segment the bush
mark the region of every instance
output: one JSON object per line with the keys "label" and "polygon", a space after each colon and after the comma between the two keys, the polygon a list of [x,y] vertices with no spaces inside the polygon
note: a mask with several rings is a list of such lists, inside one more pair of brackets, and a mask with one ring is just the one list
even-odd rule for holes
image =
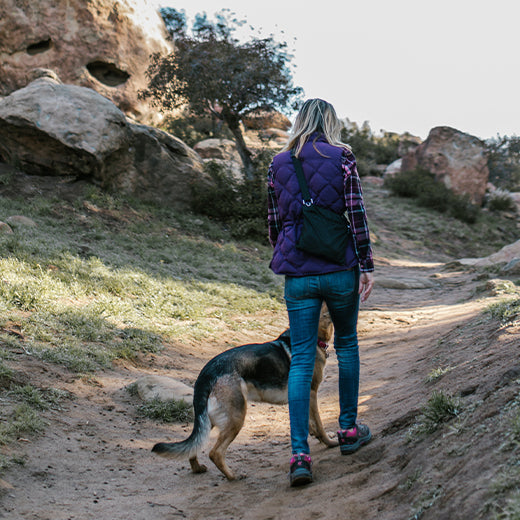
{"label": "bush", "polygon": [[360,127],[355,123],[347,120],[342,130],[342,140],[350,145],[356,157],[358,171],[361,176],[372,175],[381,175],[376,165],[389,164],[399,158],[398,149],[400,137],[397,133],[385,132],[379,136],[374,135],[367,121]]}
{"label": "bush", "polygon": [[203,140],[211,138],[228,139],[232,139],[233,137],[230,130],[219,120],[215,117],[210,115],[206,116],[198,116],[188,113],[184,113],[179,116],[170,116],[166,117],[162,126],[164,130],[179,138],[192,148],[197,143]]}
{"label": "bush", "polygon": [[486,206],[490,211],[499,212],[516,212],[516,205],[509,192],[504,190],[498,189],[490,194],[487,199]]}
{"label": "bush", "polygon": [[214,161],[205,162],[205,170],[213,182],[212,187],[197,185],[192,186],[192,209],[197,213],[202,214],[226,224],[234,238],[248,238],[265,241],[267,237],[267,194],[266,181],[268,166],[272,158],[272,152],[263,151],[256,156],[254,162],[255,168],[252,179],[246,179],[236,180],[224,166]]}
{"label": "bush", "polygon": [[498,137],[486,140],[489,174],[489,179],[495,186],[512,191],[518,191],[520,188],[520,137],[516,136],[504,136],[496,135]]}
{"label": "bush", "polygon": [[453,217],[470,224],[476,222],[480,209],[472,203],[467,195],[458,195],[454,193],[442,183],[436,180],[435,175],[426,170],[418,167],[417,169],[399,173],[385,178],[385,185],[394,195],[409,198],[414,198],[418,205],[436,210],[441,213],[447,213]]}

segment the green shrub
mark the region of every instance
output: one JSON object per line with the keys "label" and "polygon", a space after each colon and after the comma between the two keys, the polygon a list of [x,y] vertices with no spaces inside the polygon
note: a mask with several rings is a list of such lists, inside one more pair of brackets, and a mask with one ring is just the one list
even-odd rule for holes
{"label": "green shrub", "polygon": [[419,206],[433,209],[441,213],[446,213],[464,222],[472,224],[477,220],[480,210],[476,205],[472,204],[467,195],[458,195],[453,192],[441,182],[437,181],[435,175],[422,168],[418,168],[413,170],[402,172],[385,178],[385,186],[396,196],[416,199],[415,200]]}
{"label": "green shrub", "polygon": [[398,152],[400,137],[398,134],[391,132],[383,132],[382,135],[374,135],[367,121],[360,126],[356,123],[347,120],[344,124],[342,131],[342,141],[350,145],[356,157],[358,171],[361,176],[372,175],[381,175],[376,165],[389,164],[399,157]]}
{"label": "green shrub", "polygon": [[193,211],[224,223],[228,226],[232,236],[241,239],[248,238],[265,241],[267,236],[267,194],[266,181],[268,166],[272,158],[272,153],[267,151],[259,153],[255,159],[255,170],[252,179],[245,179],[238,180],[222,165],[214,161],[205,162],[205,170],[212,181],[212,186],[192,185],[192,207]]}
{"label": "green shrub", "polygon": [[184,113],[179,116],[174,116],[166,117],[162,126],[168,132],[184,141],[188,146],[193,147],[196,143],[209,138],[232,139],[233,137],[231,132],[226,125],[215,117],[208,116],[204,117]]}
{"label": "green shrub", "polygon": [[489,194],[487,199],[486,206],[490,211],[499,212],[516,212],[516,205],[509,192],[499,189]]}
{"label": "green shrub", "polygon": [[458,400],[451,396],[441,391],[434,391],[426,404],[422,407],[420,416],[417,423],[409,430],[409,438],[413,438],[416,434],[420,436],[433,433],[444,423],[459,415],[460,412]]}
{"label": "green shrub", "polygon": [[497,319],[504,323],[511,323],[520,317],[520,298],[514,298],[512,299],[498,302],[489,306],[487,310],[491,314],[493,318]]}

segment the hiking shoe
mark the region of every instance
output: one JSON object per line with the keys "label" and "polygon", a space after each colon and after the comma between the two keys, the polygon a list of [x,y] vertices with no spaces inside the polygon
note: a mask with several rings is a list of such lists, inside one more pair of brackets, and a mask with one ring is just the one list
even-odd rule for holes
{"label": "hiking shoe", "polygon": [[313,481],[311,468],[312,466],[312,462],[311,457],[307,454],[301,453],[293,455],[290,462],[290,471],[289,475],[290,481],[290,486],[293,487],[305,485],[310,483]]}
{"label": "hiking shoe", "polygon": [[354,427],[346,430],[341,430],[337,432],[341,453],[344,455],[350,454],[358,450],[363,445],[369,442],[372,436],[368,426],[362,424],[358,424]]}

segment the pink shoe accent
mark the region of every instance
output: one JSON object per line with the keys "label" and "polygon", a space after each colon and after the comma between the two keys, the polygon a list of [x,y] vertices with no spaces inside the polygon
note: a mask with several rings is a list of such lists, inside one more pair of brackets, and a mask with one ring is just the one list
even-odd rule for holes
{"label": "pink shoe accent", "polygon": [[356,437],[357,435],[357,427],[354,427],[354,428],[347,430],[346,431],[346,437]]}

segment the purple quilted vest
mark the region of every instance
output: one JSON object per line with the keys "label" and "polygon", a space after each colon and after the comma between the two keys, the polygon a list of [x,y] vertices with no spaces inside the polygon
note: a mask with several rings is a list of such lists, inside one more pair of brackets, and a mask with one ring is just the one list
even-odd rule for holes
{"label": "purple quilted vest", "polygon": [[[302,195],[291,159],[290,152],[286,151],[275,156],[272,165],[274,185],[282,228],[278,236],[270,266],[275,273],[293,276],[302,276],[329,273],[355,267],[358,263],[352,238],[345,252],[346,265],[339,265],[318,257],[310,255],[297,249],[295,245],[299,239],[302,223]],[[342,148],[331,146],[322,135],[313,145],[314,133],[303,147],[299,157],[312,198],[317,205],[328,208],[340,214],[345,211],[344,180],[342,165]],[[314,146],[323,154],[318,153]]]}

